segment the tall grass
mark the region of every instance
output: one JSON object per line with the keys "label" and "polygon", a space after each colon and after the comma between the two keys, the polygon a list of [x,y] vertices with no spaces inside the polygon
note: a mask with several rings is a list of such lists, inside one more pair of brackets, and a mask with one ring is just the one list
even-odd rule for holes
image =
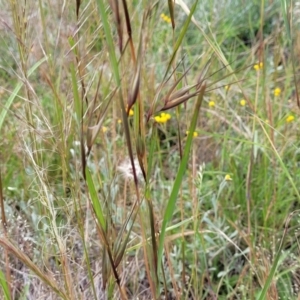
{"label": "tall grass", "polygon": [[299,281],[298,241],[299,195],[298,91],[297,87],[298,61],[295,54],[299,50],[297,17],[300,13],[299,2],[271,1],[189,1],[96,1],[52,2],[11,0],[0,5],[5,15],[0,14],[1,54],[0,62],[1,106],[0,110],[1,150],[0,190],[1,226],[0,244],[2,248],[0,276],[1,298],[14,299],[298,299]]}

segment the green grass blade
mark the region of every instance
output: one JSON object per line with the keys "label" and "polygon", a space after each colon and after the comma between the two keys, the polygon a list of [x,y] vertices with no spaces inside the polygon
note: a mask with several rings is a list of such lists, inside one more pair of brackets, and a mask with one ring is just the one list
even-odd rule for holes
{"label": "green grass blade", "polygon": [[[1,130],[3,123],[9,109],[15,98],[18,94],[20,90],[24,84],[24,82],[19,82],[10,96],[6,102],[0,114],[0,130]],[[45,57],[43,58],[32,66],[29,70],[28,73],[28,77],[44,62],[49,58]]]}
{"label": "green grass blade", "polygon": [[74,102],[74,106],[76,117],[76,121],[79,125],[79,123],[81,119],[81,103],[78,91],[78,87],[77,82],[75,69],[73,64],[72,63],[70,67],[72,82],[73,92]]}
{"label": "green grass blade", "polygon": [[289,224],[292,218],[295,214],[299,214],[299,210],[298,210],[296,211],[295,211],[288,216],[285,226],[284,232],[280,242],[279,248],[276,254],[275,258],[273,262],[272,267],[268,276],[265,284],[263,288],[263,289],[259,295],[259,296],[258,300],[262,300],[267,299],[266,295],[271,284],[278,266],[279,261],[281,256],[284,244],[285,238],[287,236]]}
{"label": "green grass blade", "polygon": [[106,225],[105,218],[101,205],[99,201],[96,189],[90,172],[87,167],[86,170],[86,180],[90,194],[94,211],[97,218],[103,230],[104,232],[105,230]]}
{"label": "green grass blade", "polygon": [[[233,70],[231,66],[225,56],[222,50],[211,31],[210,26],[208,26],[209,29],[212,34],[211,33],[212,38],[209,37],[205,32],[198,22],[194,19],[196,18],[192,18],[191,20],[199,30],[203,36],[214,52],[219,58],[227,67],[230,72],[233,73]],[[176,1],[176,3],[181,7],[184,12],[189,15],[190,13],[190,11],[184,1],[180,0]],[[234,74],[234,78],[237,80],[236,74]]]}
{"label": "green grass blade", "polygon": [[165,235],[168,222],[170,221],[172,217],[174,212],[178,194],[186,169],[188,161],[189,155],[192,145],[193,134],[195,130],[200,109],[202,103],[203,97],[205,90],[205,83],[201,88],[200,93],[198,97],[193,115],[189,129],[189,133],[187,137],[187,141],[185,146],[182,160],[180,164],[169,200],[166,209],[163,220],[159,239],[158,258],[158,265],[161,261],[163,252]]}
{"label": "green grass blade", "polygon": [[281,9],[284,22],[286,29],[288,40],[290,43],[291,39],[291,35],[290,24],[288,16],[288,12],[290,8],[290,1],[285,0],[281,0]]}
{"label": "green grass blade", "polygon": [[118,88],[119,100],[120,107],[122,111],[122,117],[124,126],[124,130],[127,143],[128,150],[133,170],[134,178],[137,187],[137,181],[134,163],[133,162],[133,152],[131,142],[130,133],[125,106],[122,93],[120,75],[118,65],[117,56],[116,58],[115,48],[107,16],[103,0],[97,0],[98,8],[99,13],[102,21],[108,48],[111,66],[113,75],[115,79],[116,84]]}
{"label": "green grass blade", "polygon": [[[285,0],[281,0],[281,9],[287,34],[287,40],[289,48],[290,48],[292,60],[294,62],[296,61],[295,58],[293,41],[291,31],[292,31],[291,26],[291,21],[289,17],[289,11],[290,11],[294,10],[291,8],[292,4],[291,5],[290,1]],[[295,63],[292,64],[293,71],[294,83],[295,84],[297,103],[298,107],[300,107],[299,88],[298,88]]]}
{"label": "green grass blade", "polygon": [[10,296],[8,284],[7,285],[6,279],[4,274],[0,269],[0,284],[2,288],[5,300],[9,300],[11,299]]}
{"label": "green grass blade", "polygon": [[[266,299],[266,294],[272,282],[272,280],[274,276],[277,269],[282,250],[284,244],[284,240],[287,232],[288,225],[293,215],[294,214],[300,212],[298,211],[294,211],[288,218],[286,222],[285,229],[285,231],[281,240],[279,248],[277,252],[274,260],[272,264],[272,267],[265,284],[263,289],[260,295],[259,296],[258,300],[261,300]],[[300,194],[296,185],[290,173],[289,172],[276,148],[272,142],[265,128],[261,125],[262,129],[270,144],[273,149],[274,152],[283,171],[292,185],[294,192],[298,199],[299,201],[300,197]]]}
{"label": "green grass blade", "polygon": [[100,14],[103,25],[104,33],[105,31],[105,36],[107,43],[109,56],[113,74],[118,87],[120,84],[120,78],[118,66],[118,62],[116,57],[115,48],[110,28],[104,3],[102,0],[97,0],[98,8],[98,10]]}
{"label": "green grass blade", "polygon": [[164,79],[167,75],[171,67],[177,52],[179,48],[182,43],[183,39],[186,35],[187,29],[188,29],[192,18],[197,6],[198,2],[198,0],[197,0],[192,7],[190,11],[187,19],[184,24],[182,29],[177,40],[175,44],[171,58],[169,62],[168,67],[166,71]]}
{"label": "green grass blade", "polygon": [[294,180],[288,169],[285,164],[280,155],[274,144],[273,144],[271,139],[265,128],[262,124],[259,118],[258,120],[260,123],[262,129],[277,159],[283,171],[287,177],[289,181],[298,200],[299,202],[300,200],[300,193]]}

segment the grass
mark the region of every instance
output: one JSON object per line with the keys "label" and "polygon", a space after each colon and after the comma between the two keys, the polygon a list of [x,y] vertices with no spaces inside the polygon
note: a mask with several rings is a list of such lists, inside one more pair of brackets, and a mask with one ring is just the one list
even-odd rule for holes
{"label": "grass", "polygon": [[0,299],[277,299],[298,299],[300,282],[299,245],[299,106],[297,81],[299,69],[299,30],[300,1],[282,1],[175,1],[96,1],[58,2],[29,1],[21,3],[11,0],[0,5],[0,36],[1,40],[0,75],[0,97],[1,162],[0,183],[1,234]]}

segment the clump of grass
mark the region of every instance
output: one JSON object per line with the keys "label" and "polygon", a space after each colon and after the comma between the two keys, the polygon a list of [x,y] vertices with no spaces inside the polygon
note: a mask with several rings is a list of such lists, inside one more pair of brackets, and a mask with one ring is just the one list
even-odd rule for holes
{"label": "clump of grass", "polygon": [[[0,247],[4,248],[0,273],[1,297],[8,299],[153,299],[254,299],[297,298],[299,264],[297,258],[299,193],[297,188],[299,179],[297,129],[298,124],[297,91],[294,79],[298,67],[293,57],[294,46],[288,8],[274,5],[272,12],[264,1],[254,2],[243,11],[231,10],[238,17],[234,20],[216,1],[186,3],[182,1],[163,3],[141,3],[96,1],[69,3],[28,1],[21,4],[11,0],[0,8],[9,12],[6,20],[1,19],[2,52],[13,62],[13,68],[2,67],[8,77],[1,78],[3,102],[0,113],[1,147],[6,150],[1,153],[0,191],[1,225]],[[285,25],[288,39],[281,32]],[[247,20],[244,25],[237,20]]]}

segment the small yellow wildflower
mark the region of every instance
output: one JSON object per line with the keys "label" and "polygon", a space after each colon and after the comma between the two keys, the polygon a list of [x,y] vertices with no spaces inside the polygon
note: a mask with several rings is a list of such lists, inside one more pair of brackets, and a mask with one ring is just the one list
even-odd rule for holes
{"label": "small yellow wildflower", "polygon": [[230,85],[226,85],[225,88],[226,92],[227,91],[230,89]]}
{"label": "small yellow wildflower", "polygon": [[279,96],[281,93],[281,89],[278,87],[274,89],[274,96]]}
{"label": "small yellow wildflower", "polygon": [[134,114],[134,112],[131,108],[129,111],[129,116],[133,116]]}
{"label": "small yellow wildflower", "polygon": [[241,101],[240,99],[240,104],[241,106],[245,106],[246,104],[246,100],[242,99]]}
{"label": "small yellow wildflower", "polygon": [[295,117],[293,115],[289,115],[286,119],[286,122],[289,123],[294,121]]}
{"label": "small yellow wildflower", "polygon": [[120,120],[119,118],[117,122],[119,123],[117,124],[119,124],[123,123],[122,122],[121,118]]}
{"label": "small yellow wildflower", "polygon": [[232,179],[230,175],[231,174],[226,174],[225,176],[225,180],[228,181],[232,181]]}
{"label": "small yellow wildflower", "polygon": [[104,126],[102,126],[102,131],[103,133],[107,132],[108,128]]}
{"label": "small yellow wildflower", "polygon": [[171,115],[167,113],[161,113],[161,117],[167,120],[168,121],[171,117]]}
{"label": "small yellow wildflower", "polygon": [[166,15],[163,13],[159,16],[161,16],[161,20],[162,19],[167,23],[171,23],[171,18]]}
{"label": "small yellow wildflower", "polygon": [[[199,135],[198,134],[195,130],[193,133],[193,137],[195,138]],[[189,133],[189,131],[186,131],[186,135],[190,134]]]}
{"label": "small yellow wildflower", "polygon": [[161,113],[159,116],[155,116],[154,118],[157,123],[165,123],[169,120],[171,119],[171,115],[167,113],[163,113],[165,112]]}
{"label": "small yellow wildflower", "polygon": [[161,123],[161,117],[159,116],[155,116],[154,118],[157,123]]}
{"label": "small yellow wildflower", "polygon": [[164,19],[166,21],[164,22],[171,23],[171,18],[166,16]]}
{"label": "small yellow wildflower", "polygon": [[253,68],[257,71],[263,68],[263,62],[259,62],[258,64],[255,64]]}
{"label": "small yellow wildflower", "polygon": [[213,101],[209,101],[208,106],[212,108],[215,107],[215,102]]}

